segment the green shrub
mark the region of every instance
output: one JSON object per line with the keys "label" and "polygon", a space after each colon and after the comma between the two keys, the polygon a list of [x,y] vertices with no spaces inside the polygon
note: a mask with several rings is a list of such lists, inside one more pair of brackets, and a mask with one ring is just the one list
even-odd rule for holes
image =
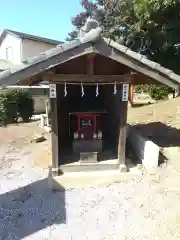
{"label": "green shrub", "polygon": [[32,115],[33,113],[34,108],[34,104],[32,96],[29,92],[28,90],[24,90],[20,89],[21,90],[11,89],[2,89],[0,92],[0,124],[6,125],[6,124],[15,122],[17,121],[19,117],[21,117],[23,121],[28,121]]}
{"label": "green shrub", "polygon": [[15,91],[11,89],[2,89],[0,93],[0,109],[1,123],[6,124],[11,123],[16,121],[18,117],[17,107],[16,100],[16,91]]}
{"label": "green shrub", "polygon": [[7,107],[6,109],[7,104],[5,104],[5,100],[6,101],[8,100],[6,98],[2,98],[0,95],[0,125],[6,125],[7,119]]}
{"label": "green shrub", "polygon": [[150,97],[156,100],[162,100],[166,98],[167,98],[169,93],[172,93],[172,89],[166,86],[149,85],[145,84],[146,85],[139,85],[135,86],[135,91],[140,93],[142,92],[147,93],[151,96]]}
{"label": "green shrub", "polygon": [[22,118],[23,121],[28,121],[32,116],[34,112],[34,102],[31,94],[30,91],[26,90],[18,90],[17,99],[17,106],[18,116]]}
{"label": "green shrub", "polygon": [[149,91],[149,93],[151,97],[152,98],[156,100],[162,100],[166,98],[167,98],[168,94],[173,91],[168,87],[164,86],[150,86]]}
{"label": "green shrub", "polygon": [[136,85],[135,88],[135,92],[140,93],[144,93],[142,92],[147,93],[148,93],[149,87],[149,85],[145,84],[144,85],[142,84],[140,85]]}

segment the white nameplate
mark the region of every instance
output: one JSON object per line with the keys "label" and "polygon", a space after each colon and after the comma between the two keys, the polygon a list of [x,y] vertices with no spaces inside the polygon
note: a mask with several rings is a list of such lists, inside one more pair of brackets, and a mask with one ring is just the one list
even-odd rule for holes
{"label": "white nameplate", "polygon": [[50,98],[56,98],[56,84],[51,84],[49,85],[50,93]]}
{"label": "white nameplate", "polygon": [[123,84],[122,97],[122,101],[128,101],[129,93],[129,84]]}

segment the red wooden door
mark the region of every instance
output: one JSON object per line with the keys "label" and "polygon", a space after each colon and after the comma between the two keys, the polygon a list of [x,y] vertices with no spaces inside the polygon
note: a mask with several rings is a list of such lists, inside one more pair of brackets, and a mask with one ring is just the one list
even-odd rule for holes
{"label": "red wooden door", "polygon": [[93,139],[94,129],[94,124],[95,124],[94,120],[94,116],[90,116],[91,115],[87,116],[81,116],[80,119],[80,134],[83,133],[84,135],[84,139]]}

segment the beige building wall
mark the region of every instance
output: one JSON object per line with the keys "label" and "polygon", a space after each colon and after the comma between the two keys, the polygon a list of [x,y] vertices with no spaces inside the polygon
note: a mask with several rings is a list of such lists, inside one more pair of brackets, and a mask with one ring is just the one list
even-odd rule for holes
{"label": "beige building wall", "polygon": [[48,50],[56,46],[54,44],[39,42],[40,41],[36,41],[25,39],[23,39],[22,42],[22,46],[21,50],[22,56],[22,62],[26,60],[27,60],[27,58],[35,56],[39,54],[44,51]]}

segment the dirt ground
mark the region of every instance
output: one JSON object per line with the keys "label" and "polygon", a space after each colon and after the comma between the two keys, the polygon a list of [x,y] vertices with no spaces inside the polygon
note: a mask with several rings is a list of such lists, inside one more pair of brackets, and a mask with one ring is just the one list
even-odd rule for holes
{"label": "dirt ground", "polygon": [[157,103],[144,106],[141,107],[129,108],[128,113],[128,123],[133,124],[145,124],[155,122],[160,122],[169,126],[173,127],[180,128],[180,96],[176,98],[171,100],[164,101]]}
{"label": "dirt ground", "polygon": [[[36,167],[46,169],[50,166],[51,162],[51,147],[50,138],[48,133],[43,134],[45,133],[40,129],[40,123],[39,121],[35,121],[33,122],[25,123],[9,125],[9,126],[0,128],[0,145],[2,150],[4,145],[5,146],[5,148],[8,146],[8,152],[18,152],[22,149],[26,148],[26,152],[31,153],[32,158],[32,162]],[[37,137],[44,135],[47,140],[43,142],[36,143],[32,142],[31,141]]]}

